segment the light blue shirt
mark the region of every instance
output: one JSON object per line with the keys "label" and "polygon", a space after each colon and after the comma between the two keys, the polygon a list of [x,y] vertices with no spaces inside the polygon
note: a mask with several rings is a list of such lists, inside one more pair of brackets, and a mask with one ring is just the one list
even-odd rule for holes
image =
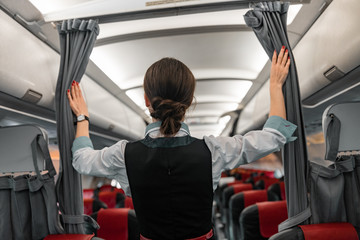
{"label": "light blue shirt", "polygon": [[[255,131],[251,131],[244,135],[236,135],[232,137],[224,137],[204,136],[204,140],[211,153],[212,159],[212,168],[213,190],[215,190],[220,180],[222,171],[235,168],[241,165],[249,163],[261,158],[273,152],[279,151],[287,142],[295,140],[292,136],[297,126],[277,116],[271,116],[264,125],[263,130]],[[82,136],[75,139],[72,146],[73,158],[73,166],[79,173],[89,175],[108,178],[117,180],[127,195],[131,195],[125,165],[125,148],[128,141],[124,139],[109,147],[106,147],[101,150],[94,150],[90,138]],[[147,125],[145,136],[148,135],[152,138],[164,137],[160,132],[160,121]],[[189,127],[183,122],[180,129],[174,137],[178,137],[190,135]]]}

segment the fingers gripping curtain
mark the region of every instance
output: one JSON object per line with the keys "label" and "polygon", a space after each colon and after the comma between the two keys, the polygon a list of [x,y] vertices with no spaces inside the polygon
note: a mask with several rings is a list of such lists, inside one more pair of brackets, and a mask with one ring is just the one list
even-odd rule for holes
{"label": "fingers gripping curtain", "polygon": [[75,137],[75,131],[73,121],[73,115],[69,105],[66,93],[70,87],[73,80],[80,82],[88,63],[90,54],[93,48],[96,38],[99,33],[99,27],[97,21],[91,20],[84,21],[77,19],[72,20],[65,20],[58,26],[58,30],[60,38],[60,55],[61,53],[60,67],[56,89],[55,97],[56,105],[57,132],[60,156],[60,165],[59,176],[56,187],[60,209],[65,225],[65,229],[67,233],[84,233],[83,226],[83,211],[82,188],[80,175],[72,168],[72,156],[71,149],[73,141]]}
{"label": "fingers gripping curtain", "polygon": [[[287,119],[298,126],[296,133],[297,140],[285,145],[283,158],[284,164],[285,180],[288,215],[289,218],[285,225],[299,224],[310,215],[310,210],[308,206],[306,182],[307,164],[307,153],[303,121],[302,116],[302,111],[297,72],[293,53],[292,53],[288,39],[286,25],[287,11],[289,7],[289,3],[273,2],[261,2],[253,5],[253,10],[248,11],[244,17],[246,24],[251,27],[271,60],[275,48],[278,54],[283,45],[288,49],[291,62],[288,76],[283,88],[287,115]],[[296,219],[291,218],[299,214],[303,217],[296,216]],[[301,218],[301,222],[294,223]]]}

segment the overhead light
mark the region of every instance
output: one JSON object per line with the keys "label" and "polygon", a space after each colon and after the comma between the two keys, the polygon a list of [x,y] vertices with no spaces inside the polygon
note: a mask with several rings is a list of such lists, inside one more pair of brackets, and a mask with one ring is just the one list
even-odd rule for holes
{"label": "overhead light", "polygon": [[[65,1],[61,0],[54,0],[50,1],[46,0],[30,0],[31,3],[40,11],[47,22],[65,20],[63,19],[81,18],[94,17],[98,16],[137,11],[144,11],[154,9],[168,8],[188,5],[199,4],[199,1],[186,1],[160,5],[146,6],[146,0],[127,1],[111,0],[94,0],[90,1],[84,0],[69,0]],[[202,26],[235,24],[246,25],[242,16],[250,9],[238,9],[236,10],[231,10],[215,12],[211,12],[198,14],[184,15],[175,16],[175,24],[180,26],[193,25]],[[159,31],[162,27],[161,26],[168,27],[173,24],[171,17],[165,18],[156,18],[161,20],[160,26],[150,19],[142,20],[139,21],[149,21],[149,23],[139,23],[139,25],[134,24],[134,29],[143,30],[147,28],[155,28]],[[302,5],[298,4],[299,5],[291,5],[288,12],[288,25],[292,22]],[[214,1],[210,0],[206,1],[202,0],[200,4],[204,4],[212,2],[222,2],[226,0],[218,0]],[[106,36],[110,33],[105,30],[106,34],[101,36]]]}
{"label": "overhead light", "polygon": [[233,10],[214,12],[210,12],[194,14],[174,16],[169,17],[155,18],[144,19],[138,20],[117,22],[104,24],[100,24],[100,33],[98,37],[99,39],[114,36],[134,33],[141,32],[156,31],[170,29],[176,29],[196,27],[218,26],[235,25],[245,25],[245,22],[243,16],[247,11],[249,9],[236,9],[238,10]]}

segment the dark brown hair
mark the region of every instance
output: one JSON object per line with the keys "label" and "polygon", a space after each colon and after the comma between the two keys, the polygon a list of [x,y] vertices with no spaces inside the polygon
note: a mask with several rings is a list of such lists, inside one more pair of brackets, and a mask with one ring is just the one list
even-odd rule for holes
{"label": "dark brown hair", "polygon": [[144,80],[144,87],[145,93],[151,103],[152,109],[150,113],[152,117],[162,121],[160,132],[166,136],[171,136],[177,133],[179,130],[186,111],[192,102],[195,88],[195,79],[192,73],[187,66],[180,61],[172,58],[163,58],[150,66],[145,75]]}

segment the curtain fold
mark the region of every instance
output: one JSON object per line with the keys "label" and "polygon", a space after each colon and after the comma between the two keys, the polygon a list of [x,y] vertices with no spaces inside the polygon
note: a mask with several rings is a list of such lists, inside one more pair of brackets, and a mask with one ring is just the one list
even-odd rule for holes
{"label": "curtain fold", "polygon": [[306,177],[308,169],[307,152],[303,118],[302,117],[302,110],[298,79],[295,61],[290,45],[287,34],[287,27],[286,22],[289,3],[275,2],[261,2],[252,4],[253,10],[248,11],[244,17],[246,24],[251,27],[271,60],[275,49],[278,54],[282,46],[285,46],[288,50],[291,61],[288,77],[283,87],[287,116],[287,119],[298,126],[295,135],[298,139],[285,145],[283,153],[283,158],[285,177],[285,185],[288,213],[288,217],[293,221],[288,221],[281,230],[288,227],[293,224],[299,224],[309,217],[310,211],[308,205],[306,181]]}
{"label": "curtain fold", "polygon": [[99,33],[99,27],[97,21],[93,20],[86,20],[73,19],[69,20],[65,20],[57,26],[60,39],[60,54],[61,56],[59,73],[56,88],[55,99],[58,143],[60,155],[60,165],[59,176],[56,187],[60,210],[65,224],[65,229],[66,233],[84,234],[83,224],[84,220],[83,215],[83,207],[82,192],[81,177],[72,166],[72,156],[71,149],[75,134],[73,115],[69,105],[66,93],[71,86],[72,81],[80,82],[81,79],[85,72],[96,38]]}

